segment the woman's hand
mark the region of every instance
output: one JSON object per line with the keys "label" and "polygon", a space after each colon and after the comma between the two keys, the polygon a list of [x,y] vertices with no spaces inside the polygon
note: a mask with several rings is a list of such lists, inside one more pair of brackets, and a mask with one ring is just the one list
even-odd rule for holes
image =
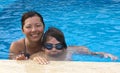
{"label": "woman's hand", "polygon": [[38,57],[34,57],[33,60],[34,61],[35,61],[40,64],[48,64],[49,62],[46,57],[36,56]]}
{"label": "woman's hand", "polygon": [[22,54],[21,54],[15,57],[17,58],[14,59],[19,60],[27,60],[29,58],[24,56],[26,55]]}

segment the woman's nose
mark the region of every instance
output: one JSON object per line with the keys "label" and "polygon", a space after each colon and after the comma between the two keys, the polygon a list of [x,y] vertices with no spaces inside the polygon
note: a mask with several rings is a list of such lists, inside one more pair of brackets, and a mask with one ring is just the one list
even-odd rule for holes
{"label": "woman's nose", "polygon": [[34,27],[32,27],[32,31],[36,31],[36,28]]}

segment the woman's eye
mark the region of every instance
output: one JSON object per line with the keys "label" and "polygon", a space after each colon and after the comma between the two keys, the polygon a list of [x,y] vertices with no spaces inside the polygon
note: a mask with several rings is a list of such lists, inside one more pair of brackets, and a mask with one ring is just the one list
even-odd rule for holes
{"label": "woman's eye", "polygon": [[25,28],[31,28],[31,26],[25,26]]}
{"label": "woman's eye", "polygon": [[43,26],[40,24],[35,25],[38,27],[39,27]]}
{"label": "woman's eye", "polygon": [[26,28],[31,28],[31,26],[26,26]]}

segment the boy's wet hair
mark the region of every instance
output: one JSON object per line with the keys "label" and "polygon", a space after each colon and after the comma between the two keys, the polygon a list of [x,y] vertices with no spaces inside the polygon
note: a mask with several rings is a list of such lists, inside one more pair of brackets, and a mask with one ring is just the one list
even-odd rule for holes
{"label": "boy's wet hair", "polygon": [[54,27],[50,27],[45,33],[43,37],[43,44],[45,44],[48,38],[51,36],[53,37],[63,45],[63,48],[67,49],[67,44],[66,46],[65,38],[63,32],[58,29]]}

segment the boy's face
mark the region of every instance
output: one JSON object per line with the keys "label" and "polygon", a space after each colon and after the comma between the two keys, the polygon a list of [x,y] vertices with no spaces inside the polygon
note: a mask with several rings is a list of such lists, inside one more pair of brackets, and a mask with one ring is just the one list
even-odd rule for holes
{"label": "boy's face", "polygon": [[64,53],[64,49],[62,44],[60,44],[60,42],[55,39],[57,38],[55,38],[51,36],[49,37],[48,38],[45,45],[46,45],[45,48],[45,53],[49,56],[57,57],[58,56],[62,55]]}

